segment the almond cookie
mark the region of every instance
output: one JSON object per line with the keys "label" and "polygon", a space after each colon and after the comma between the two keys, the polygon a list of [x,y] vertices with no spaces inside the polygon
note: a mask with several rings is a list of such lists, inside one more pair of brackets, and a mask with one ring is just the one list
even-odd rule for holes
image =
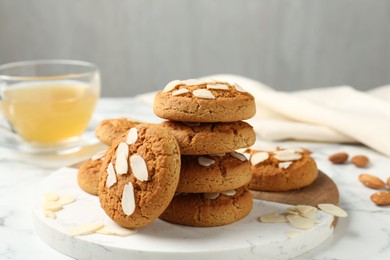
{"label": "almond cookie", "polygon": [[144,226],[150,223],[160,215],[168,205],[175,193],[180,175],[180,151],[176,140],[172,134],[161,126],[149,124],[139,124],[114,141],[113,145],[108,150],[102,165],[99,186],[99,197],[101,205],[108,216],[121,226],[129,228],[135,228]]}
{"label": "almond cookie", "polygon": [[81,189],[82,189],[86,192],[93,195],[98,195],[98,188],[100,176],[99,174],[105,153],[105,151],[95,155],[91,158],[82,163],[78,171],[77,178],[78,183]]}
{"label": "almond cookie", "polygon": [[131,128],[141,123],[127,118],[117,118],[115,119],[109,119],[101,121],[97,127],[95,131],[95,136],[103,143],[110,146],[115,139],[119,137],[125,132],[126,132]]}
{"label": "almond cookie", "polygon": [[160,217],[162,220],[173,223],[182,225],[200,227],[209,227],[226,225],[237,221],[248,215],[252,209],[253,205],[253,201],[251,193],[246,188],[242,187],[235,190],[231,190],[219,193],[180,193],[175,196],[167,208]]}
{"label": "almond cookie", "polygon": [[244,155],[234,152],[231,153],[214,155],[190,156],[182,156],[182,160],[180,176],[177,192],[194,193],[215,192],[219,192],[232,189],[236,189],[249,183],[252,177],[251,167],[249,162]]}
{"label": "almond cookie", "polygon": [[253,190],[264,191],[287,191],[302,188],[309,185],[314,182],[318,175],[318,170],[315,161],[311,158],[309,153],[307,153],[300,149],[295,150],[293,149],[278,149],[274,151],[264,151],[250,150],[250,160],[253,176],[251,181],[249,184],[249,188]]}
{"label": "almond cookie", "polygon": [[175,121],[194,122],[231,122],[244,120],[253,117],[256,111],[254,97],[247,92],[245,92],[236,84],[211,80],[207,81],[191,80],[179,81],[181,80],[175,80],[167,84],[163,91],[156,94],[154,102],[154,113],[159,117]]}
{"label": "almond cookie", "polygon": [[242,148],[248,147],[254,144],[256,137],[252,126],[247,123],[242,121],[225,123],[192,123],[173,121],[164,121],[161,125],[169,129],[169,130],[175,137],[179,144],[182,155],[190,155],[209,154],[224,153],[236,150]]}

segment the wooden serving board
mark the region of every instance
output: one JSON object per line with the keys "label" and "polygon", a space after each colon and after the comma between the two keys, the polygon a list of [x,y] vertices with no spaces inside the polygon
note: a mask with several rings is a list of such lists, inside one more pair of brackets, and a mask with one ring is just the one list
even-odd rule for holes
{"label": "wooden serving board", "polygon": [[321,203],[329,203],[337,205],[339,202],[339,193],[338,189],[336,185],[327,175],[320,171],[319,170],[318,178],[310,185],[304,188],[296,190],[279,192],[271,192],[255,191],[251,191],[254,198],[256,199],[269,201],[281,203],[286,204],[296,205],[300,204],[307,205],[316,206]]}

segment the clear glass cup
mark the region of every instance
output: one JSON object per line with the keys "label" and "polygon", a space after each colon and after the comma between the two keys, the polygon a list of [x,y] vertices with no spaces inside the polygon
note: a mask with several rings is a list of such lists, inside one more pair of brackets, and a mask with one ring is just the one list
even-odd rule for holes
{"label": "clear glass cup", "polygon": [[3,136],[0,143],[24,152],[33,153],[64,153],[81,147],[86,140],[83,140],[83,135],[90,121],[100,94],[100,74],[96,65],[83,61],[61,60],[36,60],[11,63],[0,66],[0,108],[6,122],[0,130],[0,136]]}

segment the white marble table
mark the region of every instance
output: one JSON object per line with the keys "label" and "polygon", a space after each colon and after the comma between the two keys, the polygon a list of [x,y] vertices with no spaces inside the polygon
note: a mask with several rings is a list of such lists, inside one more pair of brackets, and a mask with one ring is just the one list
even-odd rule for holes
{"label": "white marble table", "polygon": [[[296,259],[390,259],[390,206],[384,207],[375,206],[368,198],[374,191],[364,187],[358,180],[358,174],[368,172],[384,179],[390,176],[390,159],[362,146],[331,144],[292,142],[277,143],[286,146],[304,146],[313,151],[313,155],[320,169],[331,177],[338,186],[340,193],[340,206],[348,212],[349,217],[340,219],[332,237],[316,248]],[[32,223],[31,206],[34,195],[38,192],[37,187],[44,178],[60,167],[69,165],[84,159],[103,147],[98,144],[86,148],[75,154],[63,156],[30,156],[17,153],[11,150],[0,147],[0,259],[71,259],[49,247],[35,234]],[[129,98],[124,99],[101,99],[91,125],[91,130],[101,119],[120,116],[129,116],[137,119],[151,121],[158,121],[149,109],[139,102]],[[347,151],[350,155],[359,154],[364,154],[370,157],[371,165],[365,169],[359,169],[351,164],[341,165],[333,165],[327,159],[328,155],[338,151]]]}

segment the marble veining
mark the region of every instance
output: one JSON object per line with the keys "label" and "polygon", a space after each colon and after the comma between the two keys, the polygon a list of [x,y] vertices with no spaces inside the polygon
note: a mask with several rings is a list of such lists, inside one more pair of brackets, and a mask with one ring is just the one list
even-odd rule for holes
{"label": "marble veining", "polygon": [[[320,169],[334,180],[340,191],[340,206],[348,212],[349,217],[340,219],[331,237],[315,248],[294,259],[316,259],[320,260],[337,259],[390,259],[390,207],[379,207],[373,204],[368,197],[376,191],[364,187],[357,179],[360,173],[371,173],[385,180],[390,176],[390,158],[384,156],[363,146],[356,145],[295,142],[276,142],[275,145],[306,147],[313,151],[313,155]],[[94,145],[86,148],[75,154],[61,157],[53,156],[40,157],[23,155],[5,148],[0,145],[0,259],[56,259],[63,260],[71,258],[53,249],[38,237],[34,230],[31,209],[42,181],[57,169],[87,158],[103,147],[99,145]],[[90,127],[92,131],[100,120],[111,117],[128,116],[141,120],[156,122],[160,120],[136,100],[129,98],[123,99],[104,99],[100,100]],[[364,154],[371,158],[371,163],[367,169],[360,169],[351,164],[341,165],[333,165],[326,158],[331,154],[340,151],[347,151],[350,155]],[[92,248],[103,255],[110,251],[106,245]],[[158,233],[160,227],[151,227],[148,231],[149,235]],[[83,247],[85,257],[93,257],[90,253],[91,247]],[[190,238],[190,233],[184,234],[187,239],[177,240],[178,247]],[[259,140],[256,145],[263,145],[267,143]],[[263,234],[258,234],[257,239],[263,239]],[[216,255],[210,254],[208,258],[212,259]],[[251,249],[256,254],[256,246]],[[182,258],[186,256],[178,253]],[[283,254],[281,248],[279,253]]]}

